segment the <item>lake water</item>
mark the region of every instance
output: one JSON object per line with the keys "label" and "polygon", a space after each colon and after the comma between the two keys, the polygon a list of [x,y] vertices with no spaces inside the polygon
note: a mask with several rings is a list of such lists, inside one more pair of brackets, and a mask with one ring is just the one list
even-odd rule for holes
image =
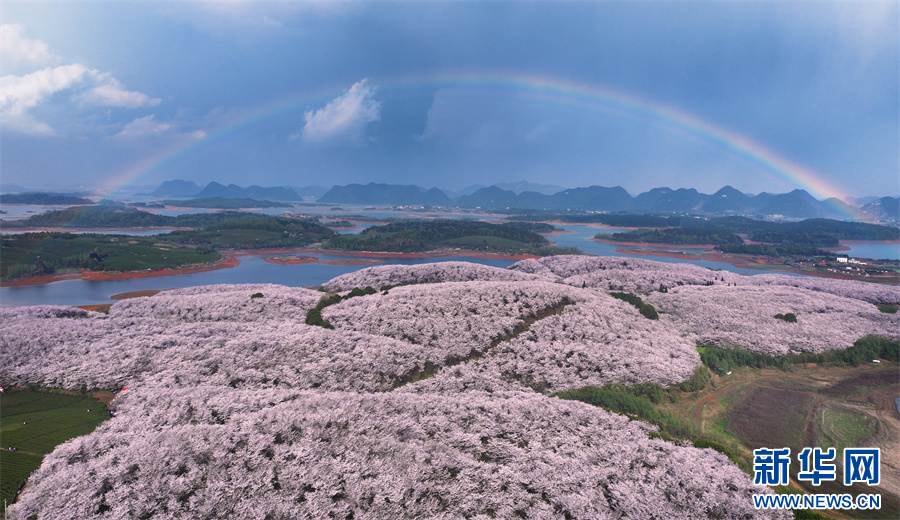
{"label": "lake water", "polygon": [[[364,265],[332,265],[315,263],[291,265],[272,264],[257,256],[242,256],[238,267],[188,274],[132,279],[102,281],[68,280],[39,285],[0,288],[0,307],[10,307],[45,304],[64,305],[86,305],[112,303],[110,296],[124,292],[197,286],[201,285],[269,283],[295,287],[317,286],[339,275],[355,271],[370,266]],[[512,264],[513,260],[475,258],[466,256],[414,259],[391,259],[388,263],[398,265],[409,265],[456,260],[473,262],[504,268]],[[322,260],[346,260],[352,258],[328,255],[315,255]]]}
{"label": "lake water", "polygon": [[839,253],[846,254],[851,257],[855,257],[875,259],[885,259],[896,260],[900,259],[900,243],[887,244],[881,243],[864,243],[842,242],[842,245],[851,248],[847,251],[840,251]]}
{"label": "lake water", "polygon": [[6,214],[0,214],[0,218],[5,219],[27,218],[33,214],[38,214],[53,210],[60,210],[65,209],[70,206],[27,205],[2,205],[0,208]]}
{"label": "lake water", "polygon": [[[125,292],[216,284],[271,283],[292,286],[317,286],[337,276],[367,267],[358,265],[331,265],[315,263],[292,265],[271,264],[256,256],[242,256],[240,265],[234,268],[179,275],[124,280],[102,281],[68,280],[41,285],[0,288],[0,307],[10,307],[41,304],[82,305],[111,303],[109,296]],[[589,254],[600,256],[628,256],[673,263],[692,263],[713,269],[719,269],[747,275],[760,274],[768,271],[741,268],[725,262],[699,261],[659,256],[625,254],[617,252],[618,245],[590,240],[597,232],[614,233],[624,230],[581,225],[564,225],[565,229],[571,232],[547,237],[561,247],[576,247]],[[846,254],[868,258],[900,258],[900,244],[848,244],[852,249]],[[515,262],[510,260],[476,258],[466,256],[418,259],[389,259],[384,263],[407,265],[456,260],[473,262],[504,268]],[[348,213],[382,217],[407,215],[405,213],[396,213],[348,210]],[[322,260],[343,260],[351,257],[315,255]],[[627,246],[628,249],[662,249],[658,246]],[[128,234],[143,235],[157,234],[162,231],[139,231]],[[704,248],[678,247],[678,250],[701,252]],[[281,214],[283,210],[262,210],[266,213]],[[412,216],[425,217],[425,214],[408,213]],[[352,234],[360,230],[343,231]]]}
{"label": "lake water", "polygon": [[[187,287],[199,285],[256,283],[269,283],[298,287],[317,286],[337,276],[367,267],[358,265],[332,265],[316,263],[291,265],[271,264],[256,256],[242,256],[238,267],[188,274],[132,279],[103,281],[69,280],[40,285],[0,288],[0,307],[9,307],[44,304],[71,305],[103,304],[112,302],[110,295],[134,291]],[[616,245],[588,240],[598,232],[598,228],[580,225],[565,226],[572,232],[549,237],[560,246],[580,247],[586,253],[601,256],[636,256],[616,253]],[[504,268],[512,264],[513,260],[475,258],[468,256],[413,259],[389,259],[383,264],[408,265],[447,261],[466,261]],[[744,274],[758,274],[764,271],[739,268],[727,263],[704,261],[692,262],[713,269],[722,269]],[[675,263],[692,263],[687,260],[666,257],[641,255],[642,258]],[[324,261],[357,258],[332,255],[314,255]],[[610,232],[622,231],[617,229],[603,229]]]}

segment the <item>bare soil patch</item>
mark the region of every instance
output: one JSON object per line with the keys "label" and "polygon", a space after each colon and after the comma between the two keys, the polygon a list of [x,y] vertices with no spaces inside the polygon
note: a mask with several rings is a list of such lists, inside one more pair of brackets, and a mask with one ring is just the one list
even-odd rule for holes
{"label": "bare soil patch", "polygon": [[806,393],[765,387],[760,387],[735,407],[728,419],[727,430],[743,440],[749,446],[754,448],[769,447],[799,447],[803,440],[802,435],[815,399]]}
{"label": "bare soil patch", "polygon": [[319,261],[319,259],[315,257],[303,255],[283,255],[285,256],[267,257],[263,257],[263,260],[269,263],[281,265],[297,265],[311,263],[315,263]]}
{"label": "bare soil patch", "polygon": [[147,290],[135,291],[120,293],[110,296],[110,299],[117,300],[121,300],[133,298],[153,296],[159,293],[170,289],[162,289],[158,290]]}
{"label": "bare soil patch", "polygon": [[867,392],[879,387],[900,384],[900,376],[895,368],[886,368],[881,370],[862,373],[851,378],[843,380],[836,384],[820,391],[823,394],[830,396],[843,396],[847,397]]}

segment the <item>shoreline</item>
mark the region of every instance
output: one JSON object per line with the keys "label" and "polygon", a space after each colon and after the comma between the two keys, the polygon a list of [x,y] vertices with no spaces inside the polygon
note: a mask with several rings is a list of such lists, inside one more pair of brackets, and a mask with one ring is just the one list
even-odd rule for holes
{"label": "shoreline", "polygon": [[59,228],[51,227],[29,228],[7,228],[2,231],[5,233],[40,233],[44,232],[51,233],[69,233],[100,234],[112,234],[113,231],[131,232],[152,231],[161,231],[165,232],[178,231],[189,231],[195,229],[188,227],[157,227],[151,226],[149,227],[122,227],[100,228]]}
{"label": "shoreline", "polygon": [[[330,265],[375,265],[391,259],[420,259],[465,256],[486,259],[521,260],[539,257],[534,255],[518,254],[484,253],[470,250],[442,250],[412,253],[326,250],[308,246],[301,248],[277,248],[253,250],[223,250],[223,258],[210,264],[137,271],[119,272],[87,271],[58,273],[8,281],[0,281],[0,287],[13,287],[39,285],[68,280],[103,281],[133,279],[196,273],[231,268],[240,265],[240,256],[251,256],[264,257],[268,255],[293,256],[297,258],[262,258],[267,262],[280,265],[296,265],[310,263],[320,263]],[[881,283],[896,283],[893,278],[887,277],[875,280],[838,274],[804,270],[788,266],[771,264],[762,258],[737,258],[708,252],[714,245],[653,244],[630,242],[618,242],[601,239],[591,238],[587,240],[615,245],[617,253],[646,256],[661,256],[689,260],[704,260],[728,263],[740,268],[777,272],[789,272],[803,275]],[[349,257],[345,260],[326,260],[311,255],[319,255]],[[846,244],[866,244],[874,241],[842,241],[842,249]],[[567,230],[551,232],[546,235],[573,233]],[[695,248],[705,250],[695,253],[682,251]],[[629,246],[645,248],[649,246],[655,249],[630,249]],[[900,244],[899,240],[885,242],[891,244]],[[655,248],[671,248],[677,251],[668,251]]]}
{"label": "shoreline", "polygon": [[583,226],[601,229],[626,230],[653,229],[659,229],[657,228],[647,228],[624,226],[614,226],[606,224],[598,223],[571,222],[563,220],[549,220],[547,221],[540,221],[553,225],[572,225]]}
{"label": "shoreline", "polygon": [[283,255],[285,256],[263,257],[263,261],[273,264],[280,265],[298,265],[314,263],[319,263],[329,265],[375,265],[385,263],[381,260],[367,259],[328,260],[322,260],[316,257],[301,255]]}
{"label": "shoreline", "polygon": [[900,240],[877,241],[863,240],[839,240],[839,246],[835,247],[823,248],[825,250],[831,252],[847,251],[851,250],[853,245],[867,245],[871,244],[896,245],[900,244]]}
{"label": "shoreline", "polygon": [[[521,260],[539,257],[525,254],[514,255],[495,253],[484,253],[466,250],[452,251],[439,251],[415,253],[349,251],[336,251],[305,247],[301,248],[247,250],[231,250],[223,253],[223,258],[211,264],[150,270],[121,272],[86,271],[49,274],[9,281],[0,281],[0,287],[15,287],[39,285],[68,280],[103,281],[133,279],[196,273],[236,267],[240,264],[240,256],[293,255],[306,256],[295,261],[288,260],[283,262],[266,258],[262,259],[272,264],[289,265],[311,263],[320,263],[330,265],[374,265],[385,262],[376,259],[409,259],[442,258],[460,256],[488,259]],[[303,253],[331,256],[345,256],[351,258],[346,260],[322,260],[317,257],[307,256]]]}
{"label": "shoreline", "polygon": [[749,255],[745,258],[730,257],[723,254],[691,253],[649,249],[643,249],[639,250],[623,248],[617,248],[615,252],[620,253],[645,256],[660,256],[688,260],[700,260],[727,263],[739,268],[750,269],[764,271],[770,271],[776,274],[787,272],[809,276],[873,283],[896,285],[897,276],[884,278],[851,276],[842,274],[816,271],[810,271],[781,264],[773,264],[768,262],[766,258],[753,257]]}
{"label": "shoreline", "polygon": [[56,274],[48,274],[27,278],[0,282],[0,287],[12,287],[40,285],[67,280],[105,281],[144,278],[196,273],[235,267],[241,263],[236,254],[228,253],[219,260],[211,264],[149,270],[120,272],[90,271],[84,270],[77,272],[72,272]]}

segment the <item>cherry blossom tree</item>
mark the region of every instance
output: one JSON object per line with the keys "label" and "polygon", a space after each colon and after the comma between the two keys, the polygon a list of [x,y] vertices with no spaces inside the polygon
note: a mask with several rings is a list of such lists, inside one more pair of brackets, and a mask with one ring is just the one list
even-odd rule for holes
{"label": "cherry blossom tree", "polygon": [[[92,433],[58,446],[31,479],[20,500],[9,508],[9,518],[411,518],[789,518],[789,512],[754,510],[749,494],[766,492],[719,453],[649,438],[654,427],[580,403],[548,397],[553,392],[591,385],[648,383],[675,384],[688,379],[699,364],[697,344],[737,345],[765,354],[845,348],[867,333],[898,337],[900,317],[879,312],[874,303],[900,302],[896,287],[775,275],[745,276],[689,265],[625,258],[564,256],[521,261],[508,270],[458,262],[369,268],[326,282],[328,290],[404,285],[342,300],[321,310],[335,330],[305,324],[306,313],[318,304],[322,292],[268,284],[211,286],[174,290],[114,304],[108,315],[66,307],[46,306],[0,310],[0,383],[70,388],[130,388],[115,399],[117,415]],[[659,320],[647,320],[635,307],[608,295],[613,290],[638,294],[659,311]],[[795,324],[774,317],[790,313],[798,317]]]}
{"label": "cherry blossom tree", "polygon": [[[380,518],[790,518],[790,512],[754,510],[749,495],[763,491],[722,455],[710,449],[699,450],[649,438],[649,426],[587,405],[524,392],[440,394],[326,392],[205,388],[170,391],[149,386],[122,397],[119,415],[91,434],[65,443],[48,456],[18,503],[9,508],[10,518],[23,519],[35,514],[42,517],[183,518],[325,518],[329,517]],[[188,408],[203,411],[187,415]]]}

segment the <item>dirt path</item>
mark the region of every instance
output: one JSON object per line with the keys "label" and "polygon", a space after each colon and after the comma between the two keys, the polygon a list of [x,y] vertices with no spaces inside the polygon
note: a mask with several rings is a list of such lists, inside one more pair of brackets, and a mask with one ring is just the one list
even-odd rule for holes
{"label": "dirt path", "polygon": [[[875,437],[866,440],[885,446],[900,446],[900,413],[894,400],[900,396],[894,388],[886,388],[873,393],[877,403],[877,407],[874,411],[874,416],[879,422],[878,432]],[[881,486],[886,490],[900,497],[900,453],[894,450],[893,455],[885,453],[882,459],[882,481]]]}
{"label": "dirt path", "polygon": [[691,419],[695,426],[697,431],[702,432],[702,413],[705,405],[721,396],[724,392],[736,386],[763,378],[755,378],[757,379],[732,381],[715,392],[700,399],[691,410]]}
{"label": "dirt path", "polygon": [[[702,413],[705,405],[721,396],[725,392],[737,386],[760,382],[771,379],[789,378],[804,377],[810,375],[806,372],[798,373],[782,373],[766,374],[738,380],[732,381],[708,395],[703,397],[692,407],[690,416],[698,431],[702,431]],[[816,373],[824,375],[828,375],[847,370],[845,367],[829,368],[823,368],[819,367]],[[822,398],[816,395],[817,399],[828,400],[833,398]]]}
{"label": "dirt path", "polygon": [[[900,496],[900,453],[886,448],[893,446],[900,446],[900,415],[894,400],[899,396],[896,384],[885,388],[871,389],[862,394],[850,397],[821,395],[816,390],[799,390],[815,398],[806,418],[801,446],[819,446],[816,417],[831,403],[838,403],[843,408],[848,408],[873,419],[877,422],[877,433],[871,437],[861,440],[860,445],[877,447],[881,447],[881,471],[882,481],[879,488],[893,496]],[[691,419],[698,431],[703,431],[703,411],[705,406],[732,389],[745,385],[752,384],[761,387],[780,388],[764,384],[770,380],[786,379],[808,377],[812,375],[831,375],[846,371],[846,367],[820,368],[813,372],[763,374],[729,382],[696,402],[690,412]],[[855,374],[863,373],[867,370],[881,370],[873,367],[854,369]]]}
{"label": "dirt path", "polygon": [[[815,415],[821,407],[832,401],[845,402],[844,408],[874,419],[877,424],[877,430],[874,436],[859,440],[861,446],[881,447],[881,481],[879,488],[896,496],[900,496],[900,453],[895,450],[886,450],[885,447],[900,446],[900,413],[897,409],[894,400],[899,396],[896,385],[888,388],[875,389],[865,394],[848,398],[819,398],[811,411],[807,428],[807,433],[814,429]],[[804,436],[804,442],[806,446],[816,446],[815,439]],[[856,403],[874,405],[874,409],[864,406],[852,406]]]}

